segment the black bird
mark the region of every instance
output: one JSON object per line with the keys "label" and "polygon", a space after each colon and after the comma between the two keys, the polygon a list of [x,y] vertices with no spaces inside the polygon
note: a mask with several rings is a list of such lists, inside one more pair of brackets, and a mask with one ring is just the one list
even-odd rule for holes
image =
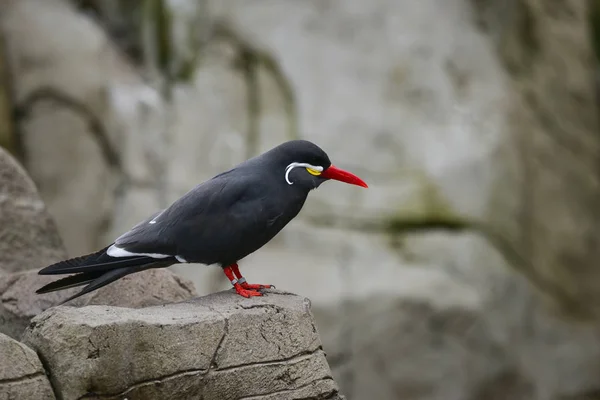
{"label": "black bird", "polygon": [[69,298],[65,302],[102,287],[129,274],[152,268],[159,268],[181,263],[219,264],[237,292],[243,297],[260,296],[258,289],[268,288],[272,285],[249,284],[241,274],[237,262],[266,244],[299,213],[310,191],[331,179],[367,188],[366,183],[356,176],[332,165],[328,156],[320,147],[306,140],[296,140],[286,142],[198,185],[167,208],[156,213],[116,239],[113,243],[98,252],[53,264],[38,271],[42,275],[74,274],[39,288],[36,293],[44,293],[86,285],[80,292]]}

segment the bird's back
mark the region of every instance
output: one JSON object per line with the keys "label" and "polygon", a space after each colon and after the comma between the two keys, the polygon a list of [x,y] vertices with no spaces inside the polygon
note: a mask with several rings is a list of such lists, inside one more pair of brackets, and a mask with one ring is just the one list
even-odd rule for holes
{"label": "bird's back", "polygon": [[218,176],[197,186],[152,220],[138,225],[129,232],[117,239],[116,245],[140,253],[146,253],[151,249],[161,249],[166,254],[176,255],[188,262],[227,265],[238,261],[261,247],[269,241],[299,213],[306,199],[307,193],[293,190],[280,182],[268,174],[260,175],[253,173],[253,169],[245,169],[241,168]]}

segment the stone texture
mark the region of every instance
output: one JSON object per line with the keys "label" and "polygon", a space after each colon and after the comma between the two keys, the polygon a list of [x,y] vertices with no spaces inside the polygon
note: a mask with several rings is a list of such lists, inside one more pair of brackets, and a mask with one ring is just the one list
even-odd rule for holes
{"label": "stone texture", "polygon": [[0,333],[0,399],[5,400],[20,399],[53,400],[55,397],[38,356],[32,349]]}
{"label": "stone texture", "polygon": [[94,251],[104,242],[104,235],[110,230],[118,214],[129,208],[121,202],[137,198],[136,193],[156,184],[156,177],[161,175],[155,170],[157,146],[147,146],[141,140],[141,136],[157,145],[161,141],[157,137],[161,119],[160,99],[155,90],[145,84],[133,66],[126,61],[108,40],[103,31],[87,17],[78,13],[68,1],[58,0],[3,1],[0,25],[6,44],[7,59],[12,75],[18,127],[28,169],[51,213],[55,218],[68,251],[73,256]]}
{"label": "stone texture", "polygon": [[[73,300],[68,304],[78,307],[95,304],[134,308],[140,308],[185,300],[195,296],[196,292],[193,284],[189,281],[176,275],[168,270],[159,269],[140,272],[123,278],[94,292]],[[81,289],[76,288],[39,295],[34,292],[42,286],[58,278],[54,276],[41,276],[37,274],[37,270],[23,272],[0,276],[0,332],[4,333],[15,338],[20,338],[32,318],[47,309],[56,306]]]}
{"label": "stone texture", "polygon": [[54,280],[55,277],[38,275],[36,269],[0,276],[0,332],[19,340],[31,318],[45,310],[58,304],[66,299],[70,295],[75,293],[75,289],[71,289],[61,292],[55,292],[41,295],[37,295],[35,292],[38,288]]}
{"label": "stone texture", "polygon": [[597,166],[600,161],[600,142],[598,134],[597,91],[595,84],[597,65],[590,36],[588,1],[568,0],[551,7],[547,2],[519,0],[503,6],[500,2],[480,1],[474,2],[480,26],[497,42],[498,53],[510,76],[515,96],[510,115],[515,154],[520,154],[519,167],[522,191],[522,199],[518,214],[509,219],[497,213],[491,222],[495,228],[503,232],[526,261],[529,275],[571,314],[579,313],[587,317],[600,317],[597,261],[599,248],[597,241],[600,222],[596,205],[600,199],[600,177]]}
{"label": "stone texture", "polygon": [[127,276],[94,292],[72,301],[71,305],[79,306],[92,305],[103,305],[133,308],[140,308],[187,300],[198,295],[192,282],[175,274],[169,270],[163,269],[155,269],[141,272]]}
{"label": "stone texture", "polygon": [[531,77],[527,79],[517,72],[514,78],[527,112],[523,117],[531,122],[531,134],[524,139],[526,181],[525,185],[527,202],[522,212],[528,216],[522,222],[521,251],[532,265],[541,282],[550,287],[552,296],[562,301],[567,312],[573,314],[580,313],[600,320],[600,294],[597,283],[600,279],[596,261],[600,255],[598,243],[600,220],[596,205],[600,199],[600,175],[597,167],[600,162],[600,143],[597,107],[597,92],[594,84],[597,65],[589,38],[587,3],[569,0],[556,9],[542,7],[534,1],[522,1],[522,7],[529,10],[535,30],[533,45],[540,49],[534,49],[530,60],[510,60],[510,50],[504,54],[506,62],[513,61],[521,67],[531,69]]}
{"label": "stone texture", "polygon": [[[234,68],[239,56],[238,48],[234,44],[224,40],[217,40],[205,49],[207,61],[200,66],[196,73],[192,87],[179,85],[174,89],[174,107],[175,117],[171,135],[170,161],[167,167],[169,201],[174,201],[198,183],[210,178],[247,158],[246,143],[248,117],[246,101],[246,88],[243,76]],[[229,118],[214,118],[218,115],[229,115]],[[197,133],[190,136],[191,130]]]}
{"label": "stone texture", "polygon": [[0,42],[0,146],[13,154],[19,153],[18,142],[14,127],[14,121],[12,117],[12,101],[10,97],[9,76],[7,69],[4,48],[4,44]]}
{"label": "stone texture", "polygon": [[[122,160],[120,189],[113,193],[114,212],[104,208],[93,224],[71,216],[69,208],[101,201],[92,180],[77,179],[66,194],[52,194],[54,176],[43,172],[48,164],[68,159],[74,145],[45,156],[41,121],[67,120],[84,132],[83,117],[48,115],[48,104],[38,102],[21,121],[39,167],[29,164],[46,198],[63,198],[52,203],[70,250],[77,253],[109,240],[206,178],[284,140],[301,136],[315,141],[328,150],[334,162],[359,174],[371,185],[367,191],[332,183],[314,192],[297,220],[269,245],[240,264],[249,281],[269,283],[310,296],[336,378],[352,398],[374,397],[385,400],[402,396],[422,400],[465,398],[542,400],[579,397],[598,392],[598,328],[568,318],[597,314],[597,268],[598,141],[593,74],[595,63],[587,37],[586,2],[523,0],[328,1],[324,2],[218,0],[203,2],[208,27],[193,80],[173,84],[167,97],[141,83],[139,70],[114,56],[112,43],[91,23],[62,1],[7,1],[13,11],[2,13],[11,63],[20,67],[15,82],[20,105],[39,86],[55,83],[93,111]],[[218,268],[179,266],[173,269],[195,281],[201,295],[229,285]],[[553,315],[552,302],[560,303],[567,316]],[[78,158],[69,174],[86,170]],[[60,142],[74,139],[58,134]]]}
{"label": "stone texture", "polygon": [[0,147],[0,268],[8,272],[18,271],[23,269],[40,268],[57,261],[65,255],[61,240],[52,219],[49,215],[33,183],[24,170],[12,156]]}
{"label": "stone texture", "polygon": [[[566,397],[578,393],[593,393],[600,388],[597,377],[600,372],[596,361],[600,355],[600,330],[597,326],[568,319],[551,309],[523,276],[511,270],[504,256],[476,232],[451,233],[427,233],[403,235],[399,255],[404,266],[393,271],[370,266],[366,271],[382,281],[379,286],[350,286],[337,303],[329,306],[315,303],[313,309],[336,381],[351,400],[372,397],[384,399],[408,398],[441,400],[480,399],[507,399],[540,400]],[[352,262],[346,271],[349,282],[357,282],[364,273],[353,268]]]}
{"label": "stone texture", "polygon": [[333,381],[312,316],[309,300],[287,293],[273,291],[261,298],[245,299],[229,291],[181,303],[135,310],[103,306],[90,306],[81,308],[59,307],[49,310],[35,318],[24,336],[24,341],[42,355],[52,372],[52,383],[58,395],[66,400],[81,398],[123,398],[135,399],[158,398],[185,399],[200,397],[205,399],[274,398],[304,399],[315,398],[337,398],[337,384]]}
{"label": "stone texture", "polygon": [[[11,68],[15,75],[14,93],[24,151],[27,155],[26,167],[37,184],[50,211],[55,217],[68,251],[91,252],[95,246],[99,230],[106,224],[107,214],[112,204],[111,188],[115,183],[103,149],[109,155],[112,144],[104,134],[104,122],[96,127],[94,110],[89,103],[101,105],[105,83],[101,67],[106,65],[108,57],[100,57],[102,47],[106,44],[100,31],[83,18],[71,13],[67,2],[52,0],[44,1],[7,2],[0,18],[0,23],[7,42],[7,53]],[[66,222],[77,220],[77,225]]]}

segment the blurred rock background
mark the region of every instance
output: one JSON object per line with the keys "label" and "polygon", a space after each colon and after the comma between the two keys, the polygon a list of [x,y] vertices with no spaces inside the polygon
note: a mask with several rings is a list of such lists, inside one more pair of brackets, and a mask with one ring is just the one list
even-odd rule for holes
{"label": "blurred rock background", "polygon": [[[579,400],[600,398],[600,245],[600,127],[598,123],[597,56],[600,45],[600,3],[596,0],[305,0],[139,0],[0,0],[0,145],[21,160],[37,186],[71,256],[91,252],[206,179],[287,139],[306,138],[322,146],[337,165],[352,170],[371,185],[367,191],[330,182],[312,195],[300,216],[266,247],[240,263],[249,280],[269,283],[310,298],[335,380],[349,399],[472,400]],[[199,295],[229,287],[218,268],[188,265],[172,269],[194,282]]]}

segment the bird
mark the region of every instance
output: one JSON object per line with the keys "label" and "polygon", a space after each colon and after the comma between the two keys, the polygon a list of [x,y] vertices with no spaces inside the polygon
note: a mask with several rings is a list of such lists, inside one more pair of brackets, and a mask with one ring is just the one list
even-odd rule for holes
{"label": "bird", "polygon": [[82,290],[64,300],[62,304],[107,285],[127,275],[153,268],[164,268],[172,265],[189,263],[220,266],[237,294],[246,298],[263,295],[262,289],[270,289],[273,285],[248,283],[239,270],[239,261],[271,241],[301,210],[310,192],[330,179],[367,188],[367,184],[359,177],[333,165],[325,151],[312,142],[305,140],[289,140],[197,185],[169,206],[155,213],[115,239],[112,243],[96,252],[58,262],[41,269],[39,275],[69,275],[39,288],[36,293],[40,294],[77,287],[85,286]]}

